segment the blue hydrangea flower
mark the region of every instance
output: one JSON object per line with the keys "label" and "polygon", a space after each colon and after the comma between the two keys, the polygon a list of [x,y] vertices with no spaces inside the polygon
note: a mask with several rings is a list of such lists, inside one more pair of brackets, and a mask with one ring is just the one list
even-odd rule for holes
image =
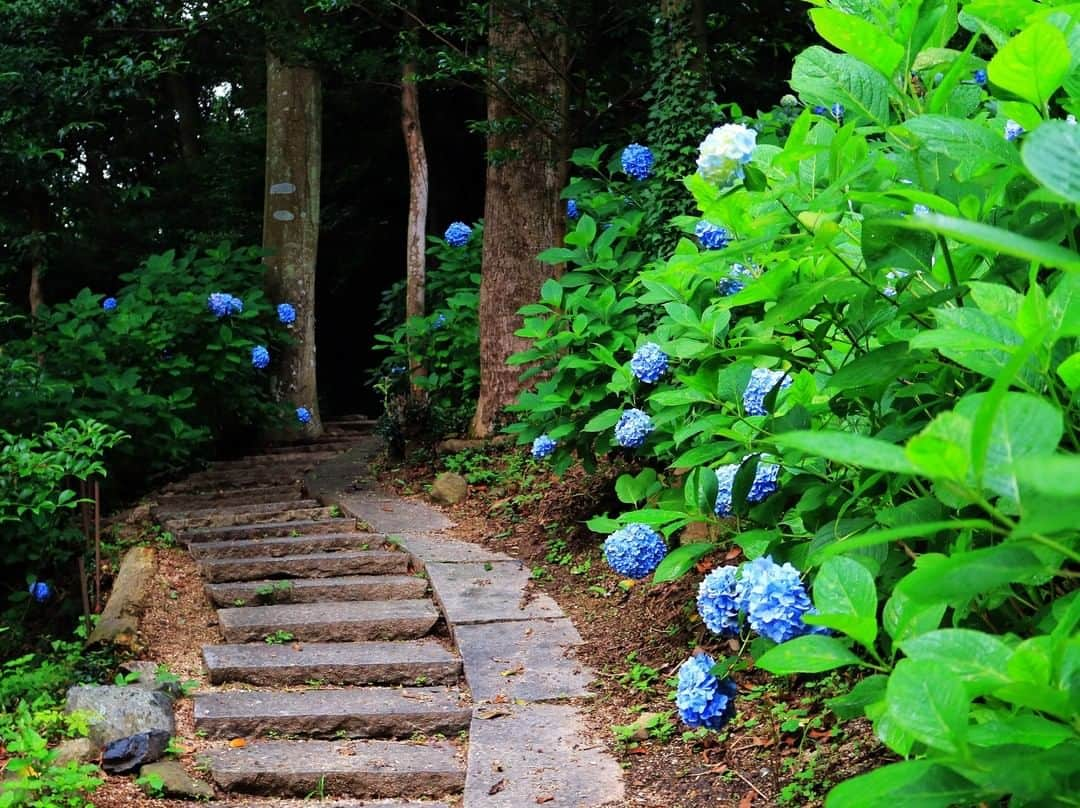
{"label": "blue hydrangea flower", "polygon": [[439,330],[446,326],[447,320],[447,316],[443,313],[439,313],[432,323],[430,327],[431,330]]}
{"label": "blue hydrangea flower", "polygon": [[531,451],[533,458],[539,460],[550,456],[555,450],[557,442],[551,438],[547,434],[543,434],[534,439]]}
{"label": "blue hydrangea flower", "polygon": [[974,71],[973,78],[975,84],[979,86],[986,86],[988,82],[988,78],[987,71],[983,69],[978,69]]}
{"label": "blue hydrangea flower", "polygon": [[920,203],[916,203],[913,207],[912,211],[914,215],[926,215],[932,212],[927,205]]}
{"label": "blue hydrangea flower", "polygon": [[400,375],[404,373],[406,369],[404,365],[396,365],[390,368],[390,374],[396,376]]}
{"label": "blue hydrangea flower", "polygon": [[827,112],[827,108],[823,105],[815,105],[812,109],[812,113],[818,115],[825,115]]}
{"label": "blue hydrangea flower", "polygon": [[631,358],[630,365],[633,375],[640,380],[647,383],[655,383],[668,371],[669,357],[656,343],[650,342],[644,344],[637,349]]}
{"label": "blue hydrangea flower", "polygon": [[637,408],[630,408],[623,412],[614,429],[615,437],[618,444],[627,448],[637,448],[643,445],[647,437],[656,428],[648,414]]}
{"label": "blue hydrangea flower", "polygon": [[845,109],[844,105],[838,102],[831,104],[830,111],[835,120],[842,121],[845,114]]}
{"label": "blue hydrangea flower", "polygon": [[282,303],[277,306],[277,315],[280,323],[287,325],[294,323],[296,319],[296,312],[294,307],[288,303]]}
{"label": "blue hydrangea flower", "polygon": [[472,228],[460,221],[455,221],[449,226],[445,232],[444,237],[447,243],[453,247],[461,247],[468,243],[471,237]]}
{"label": "blue hydrangea flower", "polygon": [[646,577],[654,571],[666,554],[667,549],[663,539],[655,530],[642,523],[630,523],[609,535],[603,545],[603,551],[606,562],[617,573],[628,578],[639,579]]}
{"label": "blue hydrangea flower", "polygon": [[731,239],[731,235],[729,231],[722,226],[716,225],[708,221],[702,220],[696,225],[694,233],[698,238],[701,244],[705,249],[710,250],[722,249],[727,246]]}
{"label": "blue hydrangea flower", "polygon": [[310,411],[305,407],[298,407],[296,410],[296,415],[298,422],[305,424],[310,423],[312,417]]}
{"label": "blue hydrangea flower", "polygon": [[743,407],[746,414],[755,416],[768,414],[764,402],[769,393],[779,384],[780,388],[784,389],[790,386],[792,382],[791,378],[783,371],[775,371],[764,368],[754,368],[743,395]]}
{"label": "blue hydrangea flower", "polygon": [[737,694],[737,685],[730,679],[719,680],[712,672],[716,664],[712,657],[703,652],[692,656],[680,666],[676,696],[676,705],[681,719],[688,727],[705,727],[715,730],[721,729],[735,714],[735,698]]}
{"label": "blue hydrangea flower", "polygon": [[741,124],[725,124],[714,129],[699,146],[699,156],[697,162],[698,173],[707,181],[722,186],[744,177],[743,166],[751,160],[756,144],[757,131]]}
{"label": "blue hydrangea flower", "polygon": [[226,293],[215,292],[210,294],[207,301],[209,310],[218,318],[222,318],[228,316],[231,312],[231,307],[230,303],[232,296]]}
{"label": "blue hydrangea flower", "polygon": [[577,205],[576,200],[572,199],[568,199],[566,203],[566,214],[569,219],[576,220],[580,215]]}
{"label": "blue hydrangea flower", "polygon": [[239,298],[230,295],[229,297],[228,304],[229,314],[240,314],[243,310],[243,301]]}
{"label": "blue hydrangea flower", "polygon": [[636,143],[632,143],[623,150],[621,157],[621,163],[623,171],[632,178],[639,181],[647,179],[652,172],[655,157],[649,148]]}
{"label": "blue hydrangea flower", "polygon": [[270,354],[266,347],[261,345],[257,345],[252,349],[251,362],[254,367],[258,369],[264,369],[269,365],[270,359]]}
{"label": "blue hydrangea flower", "polygon": [[739,582],[739,597],[751,628],[759,634],[777,643],[781,643],[809,632],[811,627],[803,622],[803,616],[812,609],[811,602],[797,570],[789,563],[778,565],[767,555],[741,565]]}
{"label": "blue hydrangea flower", "polygon": [[700,583],[697,600],[697,610],[707,628],[714,633],[723,636],[734,636],[739,634],[739,614],[740,606],[737,594],[738,583],[736,579],[737,567],[728,565],[714,569]]}
{"label": "blue hydrangea flower", "polygon": [[118,305],[118,301],[113,297],[108,297],[103,300],[102,304],[102,308],[106,311],[112,311],[116,309]]}
{"label": "blue hydrangea flower", "polygon": [[28,590],[32,598],[39,603],[44,603],[49,599],[52,593],[51,588],[45,581],[38,581],[29,585]]}
{"label": "blue hydrangea flower", "polygon": [[1020,137],[1025,131],[1022,125],[1012,119],[1008,119],[1005,125],[1004,134],[1006,141],[1013,141]]}
{"label": "blue hydrangea flower", "polygon": [[[755,471],[755,476],[747,495],[747,503],[754,504],[761,502],[777,490],[780,467],[775,464],[759,461]],[[718,488],[717,498],[714,510],[718,516],[728,516],[732,514],[732,493],[735,477],[742,463],[724,465],[716,469]]]}
{"label": "blue hydrangea flower", "polygon": [[739,263],[732,263],[727,277],[720,280],[717,284],[717,290],[718,294],[725,296],[736,294],[745,288],[746,281],[753,279],[754,275],[751,269]]}

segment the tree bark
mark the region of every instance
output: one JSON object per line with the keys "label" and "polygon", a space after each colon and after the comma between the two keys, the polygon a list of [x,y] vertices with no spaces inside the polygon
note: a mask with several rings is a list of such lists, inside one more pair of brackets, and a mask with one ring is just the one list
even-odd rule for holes
{"label": "tree bark", "polygon": [[30,220],[31,230],[28,304],[32,318],[36,318],[38,310],[44,301],[42,286],[42,277],[45,267],[46,258],[45,237],[48,215],[48,201],[43,191],[33,192],[30,201]]}
{"label": "tree bark", "polygon": [[[407,60],[403,66],[401,95],[402,111],[402,126],[408,160],[410,192],[406,250],[406,319],[423,315],[425,310],[425,242],[429,187],[427,159],[420,118],[418,88],[415,78],[415,63]],[[421,371],[419,363],[413,358],[412,376]]]}
{"label": "tree bark", "polygon": [[322,432],[316,385],[315,306],[315,277],[319,227],[322,125],[321,81],[318,73],[311,68],[286,64],[274,52],[267,50],[267,114],[266,163],[263,229],[263,246],[273,253],[264,259],[266,267],[265,284],[271,304],[290,303],[296,308],[296,320],[292,327],[295,344],[285,347],[275,366],[274,393],[277,400],[308,409],[312,420],[303,428],[306,435],[315,436]]}
{"label": "tree bark", "polygon": [[[535,258],[541,251],[558,243],[561,234],[560,187],[565,84],[563,67],[566,57],[565,32],[539,5],[513,15],[510,0],[493,0],[490,7],[487,166],[485,201],[485,224],[479,309],[480,391],[471,430],[474,437],[484,438],[498,430],[503,409],[515,400],[521,389],[519,381],[520,368],[507,365],[507,357],[527,347],[528,342],[513,333],[522,326],[519,308],[538,299],[540,287],[552,271]],[[513,97],[532,105],[542,100],[546,127],[524,126],[514,120]]]}
{"label": "tree bark", "polygon": [[169,73],[164,77],[172,105],[178,116],[177,122],[182,156],[184,162],[190,163],[198,158],[200,151],[198,139],[201,117],[187,77],[177,73]]}

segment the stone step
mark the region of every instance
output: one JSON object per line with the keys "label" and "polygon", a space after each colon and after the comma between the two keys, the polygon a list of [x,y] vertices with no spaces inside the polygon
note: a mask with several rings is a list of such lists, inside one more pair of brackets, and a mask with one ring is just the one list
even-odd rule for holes
{"label": "stone step", "polygon": [[318,500],[294,496],[269,501],[237,504],[212,502],[185,506],[158,506],[158,518],[173,519],[194,519],[205,516],[230,515],[256,515],[268,513],[287,512],[302,508],[322,507]]}
{"label": "stone step", "polygon": [[249,744],[241,748],[216,750],[205,754],[214,781],[221,789],[259,794],[307,796],[313,793],[345,794],[361,798],[396,798],[439,797],[463,791],[465,775],[455,745],[445,742],[426,744],[373,740],[356,741],[266,741]]}
{"label": "stone step", "polygon": [[225,558],[276,557],[314,553],[325,553],[340,550],[368,550],[374,548],[382,549],[385,537],[379,534],[353,532],[348,533],[303,535],[298,537],[282,537],[247,539],[237,539],[215,542],[203,542],[190,544],[190,551],[197,560]]}
{"label": "stone step", "polygon": [[273,456],[275,461],[281,456],[294,456],[298,459],[302,459],[306,454],[321,460],[334,456],[357,446],[361,442],[356,438],[337,435],[311,444],[272,446],[263,450],[264,455]]}
{"label": "stone step", "polygon": [[439,613],[431,601],[424,599],[409,600],[348,602],[326,602],[229,608],[218,609],[218,614],[223,638],[230,643],[262,640],[277,632],[286,632],[298,641],[322,642],[415,639],[426,635],[439,619]]}
{"label": "stone step", "polygon": [[251,581],[282,577],[301,578],[326,578],[362,574],[378,575],[387,574],[403,574],[407,572],[410,559],[409,555],[400,552],[370,551],[342,551],[330,553],[311,553],[294,556],[209,559],[199,563],[200,570],[206,580],[212,583]]}
{"label": "stone step", "polygon": [[196,508],[238,505],[238,506],[271,502],[300,499],[302,488],[298,483],[281,486],[263,486],[240,490],[210,491],[201,493],[165,495],[158,497],[151,511],[156,515],[159,509],[174,510],[178,511],[184,508]]}
{"label": "stone step", "polygon": [[335,690],[312,690],[299,692],[229,691],[196,696],[194,702],[195,729],[204,731],[210,738],[264,737],[272,733],[330,738],[407,738],[417,733],[430,736],[435,734],[454,735],[468,728],[471,718],[471,706],[461,693],[445,688],[417,687],[404,688],[370,687]]}
{"label": "stone step", "polygon": [[287,522],[267,522],[245,525],[188,529],[179,534],[179,540],[189,544],[210,541],[298,536],[302,535],[343,533],[357,530],[355,518],[331,518],[319,520],[302,520]]}
{"label": "stone step", "polygon": [[343,601],[417,599],[425,597],[428,582],[425,578],[408,575],[361,575],[313,579],[268,580],[211,584],[204,585],[207,596],[215,606],[255,605],[262,604],[307,603],[325,601]]}
{"label": "stone step", "polygon": [[191,517],[167,518],[163,524],[174,533],[200,527],[225,527],[253,523],[278,523],[292,521],[316,521],[333,517],[340,514],[338,510],[330,507],[313,506],[282,510],[279,505],[277,510],[262,512],[247,511],[243,512],[224,510]]}
{"label": "stone step", "polygon": [[347,799],[322,799],[313,804],[311,800],[279,799],[264,801],[250,800],[239,801],[211,801],[204,804],[206,808],[451,808],[446,803],[438,802],[408,802],[380,800],[376,802],[362,801]]}
{"label": "stone step", "polygon": [[205,471],[195,473],[181,480],[170,483],[161,490],[166,494],[197,493],[209,490],[240,490],[249,488],[285,485],[302,483],[304,475],[308,469],[302,465],[282,464],[266,468],[246,469],[213,472]]}
{"label": "stone step", "polygon": [[366,642],[217,645],[203,647],[203,658],[211,683],[240,682],[263,686],[285,686],[317,681],[329,684],[454,684],[461,678],[461,660],[432,638],[409,641],[389,642]]}
{"label": "stone step", "polygon": [[[267,448],[256,454],[249,455],[230,460],[221,460],[212,462],[206,471],[215,472],[262,468],[273,468],[276,464],[294,462],[301,465],[315,463],[335,456],[340,453],[337,444],[322,444],[320,445],[304,445]],[[350,448],[352,443],[344,448]]]}

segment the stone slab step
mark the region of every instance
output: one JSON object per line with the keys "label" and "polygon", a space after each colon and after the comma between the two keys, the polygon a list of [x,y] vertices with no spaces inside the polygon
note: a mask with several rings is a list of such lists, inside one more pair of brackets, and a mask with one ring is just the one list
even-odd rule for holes
{"label": "stone slab step", "polygon": [[464,787],[464,772],[454,745],[446,742],[423,744],[374,740],[356,741],[267,741],[249,744],[242,748],[217,750],[206,754],[213,780],[221,789],[260,794],[305,796],[315,791],[359,797],[439,797],[460,792]]}
{"label": "stone slab step", "polygon": [[199,517],[236,514],[241,515],[252,515],[281,512],[288,512],[296,509],[322,507],[321,503],[314,499],[309,499],[294,495],[269,501],[244,503],[227,503],[211,502],[185,506],[159,505],[157,509],[159,518],[174,519],[194,519]]}
{"label": "stone slab step", "polygon": [[204,560],[199,563],[200,572],[211,583],[250,581],[284,577],[299,578],[327,578],[363,574],[375,575],[392,574],[403,574],[407,572],[410,556],[401,552],[370,551],[344,551],[329,553],[312,553],[278,557],[264,556],[248,558],[225,558]]}
{"label": "stone slab step", "polygon": [[243,490],[209,491],[203,493],[166,495],[158,497],[152,511],[156,516],[159,509],[178,511],[185,508],[191,509],[237,505],[239,506],[280,501],[301,499],[301,486],[297,483],[281,486],[261,486]]}
{"label": "stone slab step", "polygon": [[216,606],[235,606],[239,600],[243,605],[301,603],[328,601],[341,601],[419,599],[424,597],[427,591],[427,582],[425,578],[408,575],[361,575],[312,579],[269,580],[208,584],[204,588],[208,598]]}
{"label": "stone slab step", "polygon": [[[259,453],[230,460],[214,461],[207,469],[212,472],[259,468],[271,468],[279,463],[295,462],[302,465],[318,462],[334,456],[338,454],[337,444],[307,445],[267,448]],[[349,444],[344,448],[348,448],[354,444]]]}
{"label": "stone slab step", "polygon": [[302,800],[280,799],[267,801],[249,800],[241,801],[211,801],[204,804],[206,808],[450,808],[446,803],[438,802],[408,802],[381,800],[376,802],[345,799],[323,799],[314,804],[309,800]]}
{"label": "stone slab step", "polygon": [[307,455],[321,459],[327,459],[358,445],[360,441],[355,437],[335,435],[311,444],[272,446],[263,450],[265,455],[273,456],[275,460],[279,457],[286,456],[294,456],[299,459]]}
{"label": "stone slab step", "polygon": [[253,487],[261,487],[301,483],[307,468],[301,465],[283,464],[265,468],[211,472],[205,471],[195,473],[181,480],[170,483],[162,488],[163,492],[168,494],[195,493],[210,490],[240,490]]}
{"label": "stone slab step", "polygon": [[286,522],[265,522],[253,524],[220,527],[194,528],[183,531],[179,536],[180,540],[189,544],[193,544],[198,542],[295,536],[317,534],[333,534],[353,531],[357,530],[355,518],[331,518],[318,520],[301,520]]}
{"label": "stone slab step", "polygon": [[284,509],[279,508],[272,511],[256,512],[217,511],[198,516],[171,518],[165,519],[164,526],[176,532],[202,527],[221,527],[262,522],[276,523],[292,521],[315,521],[334,517],[340,513],[337,509],[318,506]]}
{"label": "stone slab step", "polygon": [[439,613],[429,599],[347,602],[330,602],[227,608],[218,609],[221,632],[227,642],[259,641],[276,632],[288,632],[297,641],[323,642],[415,639],[426,635],[439,619]]}
{"label": "stone slab step", "polygon": [[332,684],[453,684],[460,680],[461,660],[432,638],[409,641],[388,642],[297,643],[280,645],[256,644],[236,644],[203,646],[203,658],[212,685],[233,681],[263,686],[296,685],[316,681]]}
{"label": "stone slab step", "polygon": [[195,729],[205,731],[210,738],[262,737],[274,733],[330,738],[407,738],[418,733],[430,736],[435,734],[454,735],[469,727],[472,716],[471,704],[459,692],[445,688],[419,687],[401,688],[370,687],[336,690],[312,690],[300,692],[253,691],[229,691],[196,696],[194,703]]}
{"label": "stone slab step", "polygon": [[282,537],[247,539],[237,539],[215,542],[203,542],[190,545],[190,550],[195,559],[244,558],[265,556],[278,557],[311,553],[325,553],[340,550],[366,550],[383,547],[385,537],[379,534],[355,532],[348,533],[303,535],[296,537]]}

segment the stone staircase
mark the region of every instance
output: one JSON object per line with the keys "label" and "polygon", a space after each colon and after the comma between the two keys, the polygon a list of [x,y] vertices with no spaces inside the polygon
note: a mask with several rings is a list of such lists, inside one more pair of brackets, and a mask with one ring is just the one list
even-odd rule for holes
{"label": "stone staircase", "polygon": [[345,801],[323,803],[341,808],[369,806],[446,806],[440,803],[399,800],[457,799],[466,784],[463,739],[470,725],[473,704],[461,685],[462,661],[433,632],[441,618],[412,556],[381,535],[358,529],[357,521],[304,496],[302,476],[316,464],[357,446],[371,425],[359,417],[327,422],[325,435],[310,442],[272,447],[260,454],[218,464],[167,487],[156,503],[155,518],[189,548],[206,580],[206,596],[216,606],[224,644],[202,648],[210,685],[194,697],[195,731],[212,742],[202,759],[219,789],[237,797],[226,805],[270,805],[241,795],[308,798],[330,795]]}

